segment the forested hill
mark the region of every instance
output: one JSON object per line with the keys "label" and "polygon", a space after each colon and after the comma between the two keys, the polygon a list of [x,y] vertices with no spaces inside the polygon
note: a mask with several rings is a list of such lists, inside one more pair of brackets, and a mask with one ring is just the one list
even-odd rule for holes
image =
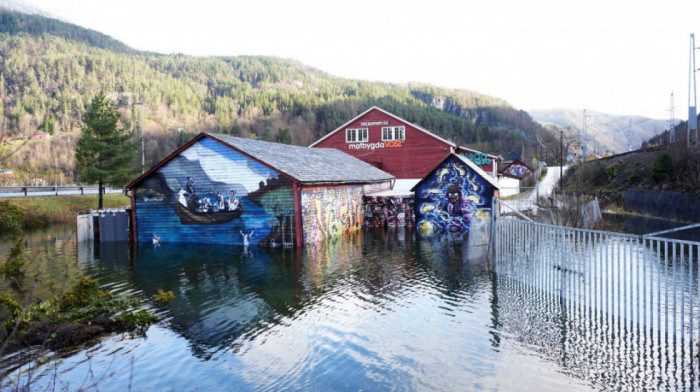
{"label": "forested hill", "polygon": [[6,33],[13,34],[21,32],[25,32],[29,34],[39,36],[43,34],[50,34],[67,39],[85,43],[89,45],[124,53],[136,53],[136,51],[123,43],[112,38],[102,33],[58,20],[37,15],[31,15],[8,10],[4,10],[0,4],[0,33]]}
{"label": "forested hill", "polygon": [[[455,142],[493,153],[504,153],[533,146],[534,134],[545,132],[527,113],[510,107],[505,101],[464,90],[454,90],[421,84],[392,84],[338,78],[291,60],[268,57],[198,57],[132,52],[125,47],[92,44],[89,38],[59,32],[82,31],[89,36],[90,31],[38,16],[19,16],[11,13],[18,22],[0,34],[0,130],[5,139],[22,139],[40,130],[61,135],[41,154],[27,154],[28,149],[12,150],[12,157],[0,156],[0,167],[23,167],[40,172],[43,167],[54,165],[59,174],[68,176],[72,170],[71,140],[77,135],[81,116],[93,96],[101,90],[119,103],[123,118],[139,129],[142,123],[146,139],[147,165],[155,164],[195,131],[218,132],[302,145],[308,145],[374,104]],[[50,164],[58,154],[62,157],[57,164]]]}

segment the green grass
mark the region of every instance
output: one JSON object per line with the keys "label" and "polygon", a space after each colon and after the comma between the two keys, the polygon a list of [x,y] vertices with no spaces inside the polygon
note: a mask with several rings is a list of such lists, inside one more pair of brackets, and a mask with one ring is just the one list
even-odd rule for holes
{"label": "green grass", "polygon": [[[75,222],[76,214],[80,212],[86,212],[91,209],[97,209],[98,203],[98,195],[66,195],[62,196],[21,197],[5,198],[0,198],[0,201],[6,201],[22,210],[25,214],[24,228],[37,228],[50,223],[68,223]],[[122,194],[107,194],[103,196],[104,208],[122,208],[130,206],[130,199]]]}

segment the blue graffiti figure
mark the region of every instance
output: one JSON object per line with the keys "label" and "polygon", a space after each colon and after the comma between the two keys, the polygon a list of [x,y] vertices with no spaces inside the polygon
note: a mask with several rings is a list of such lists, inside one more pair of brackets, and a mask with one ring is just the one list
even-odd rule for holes
{"label": "blue graffiti figure", "polygon": [[446,209],[448,215],[447,230],[453,232],[461,232],[467,229],[472,216],[475,210],[473,203],[464,197],[458,185],[452,184],[446,189],[446,196],[449,203],[447,204]]}

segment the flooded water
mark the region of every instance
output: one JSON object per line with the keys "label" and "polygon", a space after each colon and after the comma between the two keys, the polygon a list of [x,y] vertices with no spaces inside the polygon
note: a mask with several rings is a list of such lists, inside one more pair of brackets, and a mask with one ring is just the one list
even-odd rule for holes
{"label": "flooded water", "polygon": [[[27,238],[27,253],[47,275],[68,281],[81,272],[100,281],[103,286],[117,294],[148,298],[160,289],[173,292],[176,298],[168,305],[150,305],[163,319],[140,336],[125,334],[108,336],[83,349],[60,355],[38,351],[40,360],[28,361],[25,353],[10,354],[1,360],[2,390],[29,385],[34,390],[74,389],[125,390],[252,390],[256,391],[313,390],[355,391],[360,390],[438,391],[473,390],[500,391],[571,391],[693,388],[693,383],[668,381],[661,363],[658,371],[647,374],[635,365],[635,359],[609,354],[600,338],[617,347],[626,341],[597,326],[595,316],[585,323],[571,321],[589,316],[531,287],[491,272],[482,246],[470,246],[436,238],[421,238],[408,231],[371,231],[301,250],[279,249],[268,252],[255,247],[172,245],[142,245],[130,250],[127,244],[77,244],[73,227],[57,227]],[[0,244],[0,261],[5,259],[11,246],[7,241]],[[581,325],[591,325],[590,331],[581,333]]]}

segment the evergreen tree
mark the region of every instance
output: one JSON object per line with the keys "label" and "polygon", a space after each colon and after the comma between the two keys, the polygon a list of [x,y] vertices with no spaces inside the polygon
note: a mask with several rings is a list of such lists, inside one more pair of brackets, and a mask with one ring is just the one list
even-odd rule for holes
{"label": "evergreen tree", "polygon": [[104,93],[100,92],[93,98],[91,108],[84,114],[81,128],[83,132],[77,143],[75,153],[77,163],[76,167],[78,176],[83,182],[91,184],[98,183],[99,187],[99,209],[103,209],[103,185],[123,186],[140,170],[140,166],[131,166],[138,154],[138,142],[134,140],[134,132],[127,126],[119,126],[120,115],[115,104],[107,100]]}

